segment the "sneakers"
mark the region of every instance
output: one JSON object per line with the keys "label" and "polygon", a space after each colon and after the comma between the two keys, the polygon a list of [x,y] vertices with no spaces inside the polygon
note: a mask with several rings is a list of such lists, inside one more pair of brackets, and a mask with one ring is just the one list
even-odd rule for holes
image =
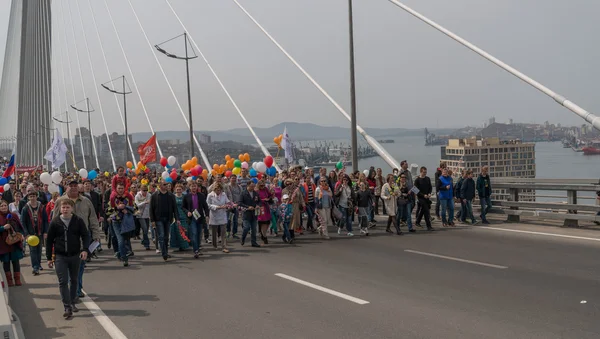
{"label": "sneakers", "polygon": [[477,225],[479,222],[480,221],[474,220],[473,220],[471,224],[473,225]]}
{"label": "sneakers", "polygon": [[223,249],[222,252],[224,253],[228,253],[231,252],[227,249]]}
{"label": "sneakers", "polygon": [[73,312],[71,308],[69,307],[70,308],[65,308],[63,315],[63,316],[65,319],[69,319],[73,316]]}
{"label": "sneakers", "polygon": [[222,243],[222,238],[220,237],[218,237],[218,243]]}
{"label": "sneakers", "polygon": [[78,307],[74,304],[72,304],[71,307],[72,312],[75,313],[79,312],[79,311]]}
{"label": "sneakers", "polygon": [[347,235],[349,237],[351,237],[355,235],[351,232],[348,232]]}
{"label": "sneakers", "polygon": [[127,260],[124,260],[123,262],[123,266],[126,267],[130,266],[129,265]]}
{"label": "sneakers", "polygon": [[160,254],[162,252],[158,249],[156,249],[156,254]]}
{"label": "sneakers", "polygon": [[338,232],[337,230],[338,235],[341,235],[342,231],[342,229],[338,227]]}
{"label": "sneakers", "polygon": [[199,251],[195,251],[194,254],[194,258],[197,259],[198,259],[200,255]]}
{"label": "sneakers", "polygon": [[205,243],[208,244],[210,243],[209,238],[205,238]]}

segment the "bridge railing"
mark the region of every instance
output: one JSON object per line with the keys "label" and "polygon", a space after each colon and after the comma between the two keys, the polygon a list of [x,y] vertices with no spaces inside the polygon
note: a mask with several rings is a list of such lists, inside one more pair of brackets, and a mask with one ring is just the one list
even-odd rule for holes
{"label": "bridge railing", "polygon": [[[599,179],[536,179],[514,178],[492,178],[492,191],[500,190],[507,193],[493,192],[492,197],[492,213],[506,214],[508,222],[520,222],[522,217],[529,217],[562,221],[564,226],[573,227],[579,227],[579,221],[600,222],[600,218],[597,214],[600,210],[595,192],[600,191]],[[474,201],[475,207],[480,207],[477,197]],[[456,204],[455,209],[460,208],[460,204]],[[540,200],[555,200],[553,201],[538,201]]]}

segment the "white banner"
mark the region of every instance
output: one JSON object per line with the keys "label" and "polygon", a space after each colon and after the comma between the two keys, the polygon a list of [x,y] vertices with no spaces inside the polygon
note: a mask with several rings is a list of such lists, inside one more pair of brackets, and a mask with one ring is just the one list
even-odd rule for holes
{"label": "white banner", "polygon": [[284,150],[285,154],[285,158],[290,164],[293,163],[294,159],[292,147],[292,143],[290,139],[287,131],[287,127],[285,127],[284,130],[283,134],[282,147]]}
{"label": "white banner", "polygon": [[44,158],[50,162],[53,168],[59,168],[66,160],[67,148],[59,131],[56,128],[54,138],[52,144],[50,148],[47,152]]}

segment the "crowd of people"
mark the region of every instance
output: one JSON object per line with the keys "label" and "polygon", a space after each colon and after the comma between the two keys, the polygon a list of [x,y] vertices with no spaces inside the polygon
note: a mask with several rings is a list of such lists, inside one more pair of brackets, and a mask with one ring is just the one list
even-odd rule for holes
{"label": "crowd of people", "polygon": [[[9,286],[22,286],[20,263],[28,246],[33,276],[38,275],[43,268],[42,255],[44,246],[48,267],[54,267],[58,278],[65,319],[78,310],[76,305],[84,295],[82,290],[85,265],[105,246],[112,250],[116,259],[126,266],[134,255],[132,241],[138,241],[146,251],[155,251],[166,262],[171,258],[170,251],[188,252],[195,258],[201,257],[203,246],[209,246],[228,254],[231,241],[245,246],[249,234],[251,247],[265,246],[278,239],[290,245],[303,233],[316,233],[324,239],[330,239],[330,228],[336,229],[338,236],[354,237],[355,225],[360,233],[368,237],[370,229],[377,226],[376,215],[387,215],[386,232],[400,236],[405,225],[409,232],[415,232],[424,218],[427,231],[433,231],[432,222],[436,217],[445,228],[455,226],[455,222],[478,223],[473,214],[472,202],[477,195],[482,205],[480,220],[487,224],[486,214],[490,207],[491,185],[486,166],[474,180],[472,171],[464,171],[456,180],[443,162],[437,170],[433,183],[422,166],[414,179],[406,161],[402,161],[401,166],[385,176],[380,168],[371,168],[363,172],[347,173],[345,169],[329,171],[321,167],[316,174],[311,168],[293,167],[271,176],[261,175],[251,177],[245,168],[240,175],[219,175],[205,179],[201,176],[193,177],[181,171],[175,180],[165,180],[155,172],[135,174],[120,166],[116,173],[97,177],[93,180],[82,179],[76,174],[64,173],[57,193],[51,193],[35,174],[19,178],[20,187],[14,179],[9,181],[10,189],[3,193],[0,203],[0,256]],[[436,191],[435,217],[431,215],[432,198]],[[41,240],[36,244],[24,240],[33,235]],[[460,203],[460,209],[455,218],[454,203]]]}

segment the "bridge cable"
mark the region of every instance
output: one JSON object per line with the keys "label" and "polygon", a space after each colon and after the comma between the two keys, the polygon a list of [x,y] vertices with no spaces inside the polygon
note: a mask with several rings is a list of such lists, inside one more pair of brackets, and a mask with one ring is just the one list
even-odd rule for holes
{"label": "bridge cable", "polygon": [[[151,131],[154,136],[156,134],[151,123],[150,119],[140,92],[132,70],[127,56],[125,51],[119,34],[114,21],[110,10],[106,0],[103,0],[106,9],[114,31],[118,41],[121,50],[127,65],[130,75],[132,79],[135,90],[136,91],[142,107],[142,109],[149,125]],[[158,150],[161,157],[163,157],[163,153],[158,142],[156,144]]]}
{"label": "bridge cable", "polygon": [[[92,18],[95,30],[96,35],[99,42],[100,47],[106,69],[108,75],[108,79],[113,79],[107,60],[104,48],[97,24],[93,7],[90,0],[87,2],[92,14]],[[122,111],[116,93],[114,96],[115,101],[118,111],[120,117],[124,128],[125,128],[125,124],[124,115]],[[131,142],[125,144],[128,144],[134,163],[137,163]]]}
{"label": "bridge cable", "polygon": [[[88,101],[89,104],[89,99],[86,92],[84,83],[84,79],[80,61],[79,54],[79,49],[77,45],[76,37],[74,29],[74,23],[72,19],[72,14],[71,10],[70,5],[67,5],[68,10],[69,14],[70,25],[74,41],[75,51],[76,58],[79,70],[80,77],[82,89],[84,96]],[[95,156],[96,164],[99,169],[99,164],[96,146],[95,145],[95,140],[91,126],[88,126],[90,129],[89,133],[93,149],[93,153]],[[87,115],[92,114],[88,112]],[[81,129],[80,132],[81,135]]]}
{"label": "bridge cable", "polygon": [[[155,53],[152,45],[149,40],[144,28],[130,0],[127,0],[132,10],[140,28],[150,49],[153,56],[172,94],[174,99],[185,122],[189,129],[190,125],[189,122],[181,106],[171,85],[158,58]],[[210,162],[208,158],[204,152],[194,133],[193,133],[193,138],[201,154],[203,160],[207,169],[210,170],[211,166]]]}
{"label": "bridge cable", "polygon": [[589,112],[557,93],[505,63],[466,40],[450,31],[416,11],[396,0],[387,0],[411,15],[422,21],[481,56],[496,65],[555,100],[559,104],[575,113],[589,123],[595,128],[600,130],[600,117]]}
{"label": "bridge cable", "polygon": [[[64,2],[60,1],[61,11],[58,12],[61,14],[61,18],[60,22],[64,23],[63,24],[64,35],[65,45],[65,53],[67,57],[69,74],[70,74],[70,81],[72,92],[73,98],[73,102],[77,101],[74,86],[74,81],[71,64],[71,60],[70,55],[66,47],[68,47],[68,36],[66,28],[65,17],[63,13],[64,9],[63,3]],[[79,135],[80,145],[83,162],[84,168],[87,168],[87,166],[83,144],[79,114],[76,114],[77,129],[79,129]],[[67,113],[69,108],[67,105]],[[68,120],[68,113],[67,118]],[[75,154],[72,155],[75,156]]]}
{"label": "bridge cable", "polygon": [[[215,78],[226,95],[235,109],[238,113],[256,140],[265,156],[270,156],[271,154],[261,141],[248,121],[242,112],[217,74],[192,36],[187,29],[171,4],[169,0],[165,0],[165,1],[177,19],[184,30],[184,31],[188,32],[188,35],[191,41]],[[274,165],[279,172],[281,170],[276,163]]]}
{"label": "bridge cable", "polygon": [[[350,121],[351,121],[351,117],[313,78],[267,31],[237,0],[232,0],[250,19],[280,50],[307,78],[337,109],[340,113]],[[400,168],[398,161],[391,156],[383,147],[379,142],[366,133],[366,132],[362,127],[357,124],[357,130],[363,137],[366,141],[380,156],[392,168]]]}
{"label": "bridge cable", "polygon": [[106,135],[107,142],[111,158],[113,169],[116,173],[117,170],[114,157],[110,139],[103,110],[102,101],[101,101],[98,89],[98,84],[95,75],[94,67],[92,61],[88,43],[88,41],[80,10],[79,1],[75,1],[77,12],[82,30],[88,59],[90,65],[90,69],[94,85],[96,95],[98,102],[100,112]]}
{"label": "bridge cable", "polygon": [[[62,58],[62,52],[59,53],[61,54],[57,56],[57,63],[60,58],[60,73],[62,77],[62,80],[65,109],[68,111],[68,102],[67,93],[68,93],[66,85],[65,74],[63,62],[64,58]],[[77,166],[75,160],[74,143],[72,138],[74,137],[75,133],[72,133],[73,137],[69,138],[69,143],[71,147],[71,155],[73,160],[73,164],[76,169]],[[57,23],[56,31],[57,37],[57,45],[61,46],[61,33]],[[69,123],[66,128],[68,130],[67,135],[71,137],[71,128]],[[52,49],[57,51],[58,54],[59,49],[55,47]],[[66,116],[67,121],[69,121],[69,115]]]}

